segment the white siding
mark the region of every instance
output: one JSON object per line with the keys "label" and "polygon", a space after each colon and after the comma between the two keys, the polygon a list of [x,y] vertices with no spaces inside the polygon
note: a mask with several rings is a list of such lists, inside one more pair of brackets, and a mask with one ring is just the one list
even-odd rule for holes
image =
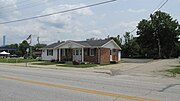
{"label": "white siding", "polygon": [[115,49],[119,49],[119,47],[117,47],[117,45],[113,42],[111,41],[109,42],[102,47],[106,48]]}
{"label": "white siding", "polygon": [[53,56],[47,56],[47,49],[43,50],[42,51],[42,60],[52,60],[53,59],[57,60],[58,59],[57,54],[57,49],[53,49]]}

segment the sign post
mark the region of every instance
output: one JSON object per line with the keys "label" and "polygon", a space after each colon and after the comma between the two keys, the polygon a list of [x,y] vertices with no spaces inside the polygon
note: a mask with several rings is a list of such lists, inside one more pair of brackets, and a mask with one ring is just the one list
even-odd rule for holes
{"label": "sign post", "polygon": [[29,48],[27,48],[26,51],[26,68],[28,64],[27,58],[28,59]]}

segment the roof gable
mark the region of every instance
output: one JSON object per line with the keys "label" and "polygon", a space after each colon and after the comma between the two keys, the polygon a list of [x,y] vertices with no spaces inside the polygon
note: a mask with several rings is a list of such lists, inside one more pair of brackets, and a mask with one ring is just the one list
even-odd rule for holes
{"label": "roof gable", "polygon": [[57,42],[55,43],[51,43],[53,44],[48,45],[45,47],[43,48],[48,49],[52,49],[65,42]]}
{"label": "roof gable", "polygon": [[120,49],[121,51],[121,49],[117,43],[112,39],[113,40],[111,40],[102,46],[103,47],[113,49]]}
{"label": "roof gable", "polygon": [[57,46],[56,48],[73,48],[86,47],[73,41],[67,41]]}

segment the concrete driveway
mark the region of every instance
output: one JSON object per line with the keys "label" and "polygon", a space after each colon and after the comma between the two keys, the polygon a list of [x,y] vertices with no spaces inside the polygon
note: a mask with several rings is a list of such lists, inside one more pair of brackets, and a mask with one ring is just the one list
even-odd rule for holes
{"label": "concrete driveway", "polygon": [[[179,65],[179,60],[177,59],[168,59],[152,60],[132,59],[126,59],[126,60],[125,64],[124,62],[119,64],[113,65],[111,65],[103,67],[101,69],[106,69],[111,71],[111,73],[113,76],[118,75],[126,75],[143,76],[160,77],[167,77],[172,75],[170,74],[169,74],[164,70],[175,68],[175,66]],[[179,78],[179,75],[177,75],[177,78]],[[100,69],[100,68],[97,68],[95,69]]]}

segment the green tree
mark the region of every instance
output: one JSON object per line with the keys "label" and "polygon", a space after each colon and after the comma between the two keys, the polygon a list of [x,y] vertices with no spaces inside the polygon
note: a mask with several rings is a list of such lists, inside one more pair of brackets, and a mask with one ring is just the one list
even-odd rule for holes
{"label": "green tree", "polygon": [[180,34],[180,27],[177,20],[173,20],[173,18],[168,14],[164,12],[158,11],[153,14],[150,15],[150,20],[146,20],[144,19],[141,21],[139,23],[137,27],[138,28],[137,35],[139,35],[138,40],[139,43],[142,49],[143,50],[141,50],[143,54],[148,54],[149,57],[169,58],[172,57],[173,54],[176,49],[179,37],[178,39],[178,37]]}
{"label": "green tree", "polygon": [[45,44],[37,44],[33,46],[33,51],[38,51],[42,48],[48,45]]}
{"label": "green tree", "polygon": [[110,37],[110,39],[112,39],[116,42],[119,47],[123,46],[122,45],[121,41],[122,39],[118,36],[116,37]]}
{"label": "green tree", "polygon": [[18,55],[17,49],[18,51],[19,45],[17,44],[9,44],[11,45],[6,45],[7,48],[14,48],[16,50],[12,50],[8,51],[12,54],[14,54]]}
{"label": "green tree", "polygon": [[139,57],[139,52],[140,48],[138,42],[137,44],[137,39],[135,36],[134,38],[132,34],[131,36],[129,32],[126,32],[124,36],[124,44],[122,46],[122,57],[131,57],[131,58],[135,57]]}
{"label": "green tree", "polygon": [[23,42],[19,44],[19,45],[20,56],[24,56],[28,53],[26,51],[30,46],[26,40],[23,41]]}
{"label": "green tree", "polygon": [[37,44],[33,46],[32,47],[32,57],[35,58],[39,57],[41,53],[41,48],[45,47],[46,46],[48,45],[44,44]]}

